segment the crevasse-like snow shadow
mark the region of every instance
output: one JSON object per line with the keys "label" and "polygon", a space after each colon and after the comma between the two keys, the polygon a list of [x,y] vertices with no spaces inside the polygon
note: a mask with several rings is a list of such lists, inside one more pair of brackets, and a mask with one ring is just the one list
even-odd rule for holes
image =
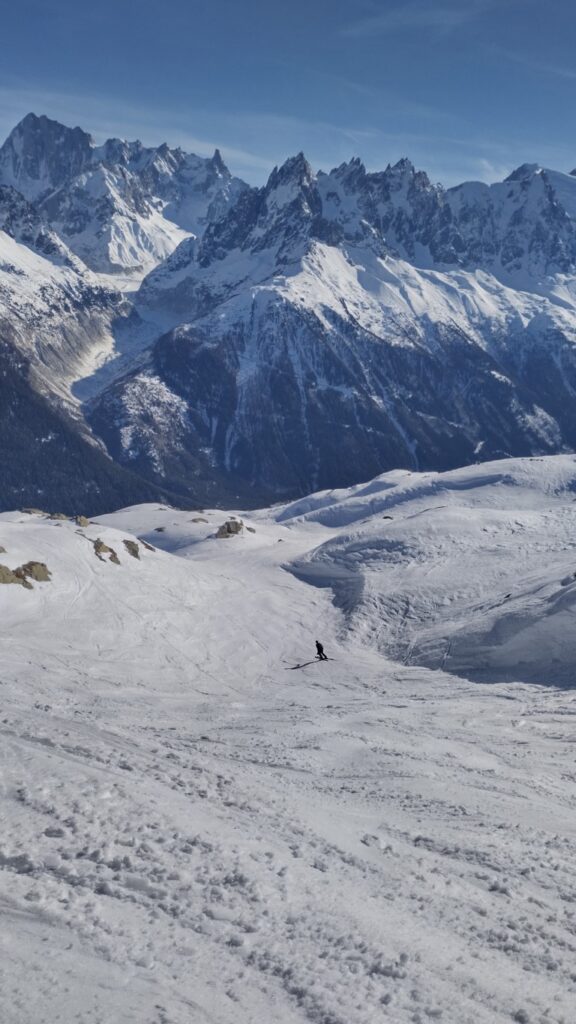
{"label": "crevasse-like snow shadow", "polygon": [[351,570],[343,566],[330,562],[317,562],[297,561],[285,567],[298,579],[319,588],[330,588],[333,592],[335,606],[348,614],[356,608],[362,597],[364,588],[364,579],[362,574]]}

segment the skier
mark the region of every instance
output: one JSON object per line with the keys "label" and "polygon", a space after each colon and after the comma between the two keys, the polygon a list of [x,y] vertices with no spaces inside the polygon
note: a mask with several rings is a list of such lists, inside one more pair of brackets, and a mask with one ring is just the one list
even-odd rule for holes
{"label": "skier", "polygon": [[323,646],[320,642],[316,640],[315,642],[317,651],[317,658],[320,660],[329,660],[324,652]]}

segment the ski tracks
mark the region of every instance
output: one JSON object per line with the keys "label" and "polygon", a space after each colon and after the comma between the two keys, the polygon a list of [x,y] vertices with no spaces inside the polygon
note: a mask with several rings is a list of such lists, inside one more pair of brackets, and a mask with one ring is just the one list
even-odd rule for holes
{"label": "ski tracks", "polygon": [[[575,842],[518,820],[511,826],[509,808],[527,799],[515,776],[513,750],[500,750],[497,732],[482,751],[461,724],[450,739],[432,700],[419,713],[419,749],[414,734],[415,687],[387,679],[390,696],[359,695],[353,680],[331,704],[305,696],[305,683],[292,701],[197,707],[192,731],[170,707],[150,709],[148,724],[134,725],[118,710],[114,729],[79,728],[75,737],[39,711],[14,718],[5,737],[3,773],[11,813],[0,843],[0,883],[19,913],[29,914],[37,935],[49,924],[56,935],[69,934],[74,950],[90,950],[97,963],[119,965],[138,986],[153,978],[157,1004],[171,1022],[256,1020],[265,1011],[284,1023],[372,1024],[389,1016],[398,1024],[444,1020],[461,1024],[489,1024],[514,1020],[526,1003],[547,1011],[546,1021],[568,1024],[576,935],[572,907],[576,898],[570,865]],[[126,1020],[160,1024],[163,1014],[157,1009],[131,1018],[137,998],[131,995]],[[27,1012],[15,1010],[11,1024],[43,1019],[19,993]],[[108,1018],[87,1007],[77,1019],[90,1024]],[[51,999],[49,976],[39,979],[38,1001]],[[541,803],[557,791],[543,774]]]}

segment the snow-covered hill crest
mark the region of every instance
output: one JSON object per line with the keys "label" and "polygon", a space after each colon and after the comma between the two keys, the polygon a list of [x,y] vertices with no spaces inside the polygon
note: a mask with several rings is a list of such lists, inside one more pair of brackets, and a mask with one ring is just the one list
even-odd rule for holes
{"label": "snow-covered hill crest", "polygon": [[574,522],[576,515],[576,459],[571,455],[495,462],[442,474],[392,473],[347,491],[323,492],[282,508],[277,517],[284,524],[315,523],[329,528],[334,535],[293,568],[299,577],[319,586],[331,588],[353,635],[405,664],[419,664],[490,682],[517,679],[539,683],[573,686],[576,643],[570,624],[576,599]]}

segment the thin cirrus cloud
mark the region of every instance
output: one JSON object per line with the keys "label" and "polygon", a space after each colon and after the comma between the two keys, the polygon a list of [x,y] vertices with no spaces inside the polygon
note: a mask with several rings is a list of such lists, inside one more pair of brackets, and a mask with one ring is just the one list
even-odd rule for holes
{"label": "thin cirrus cloud", "polygon": [[336,72],[313,68],[308,73],[316,81],[339,88],[342,92],[353,93],[369,101],[373,104],[378,104],[379,113],[393,114],[397,116],[409,117],[444,122],[450,122],[455,120],[455,115],[450,111],[419,101],[395,91],[362,83]]}
{"label": "thin cirrus cloud", "polygon": [[576,66],[573,68],[544,61],[538,58],[535,58],[528,54],[523,54],[512,50],[497,46],[493,46],[489,49],[491,54],[510,63],[519,65],[532,71],[546,75],[552,76],[566,80],[576,80]]}
{"label": "thin cirrus cloud", "polygon": [[439,32],[451,32],[481,15],[492,3],[473,0],[473,3],[466,4],[461,2],[459,6],[438,6],[431,4],[411,3],[361,18],[340,29],[340,35],[362,38],[375,34],[381,34],[427,30],[435,30]]}

